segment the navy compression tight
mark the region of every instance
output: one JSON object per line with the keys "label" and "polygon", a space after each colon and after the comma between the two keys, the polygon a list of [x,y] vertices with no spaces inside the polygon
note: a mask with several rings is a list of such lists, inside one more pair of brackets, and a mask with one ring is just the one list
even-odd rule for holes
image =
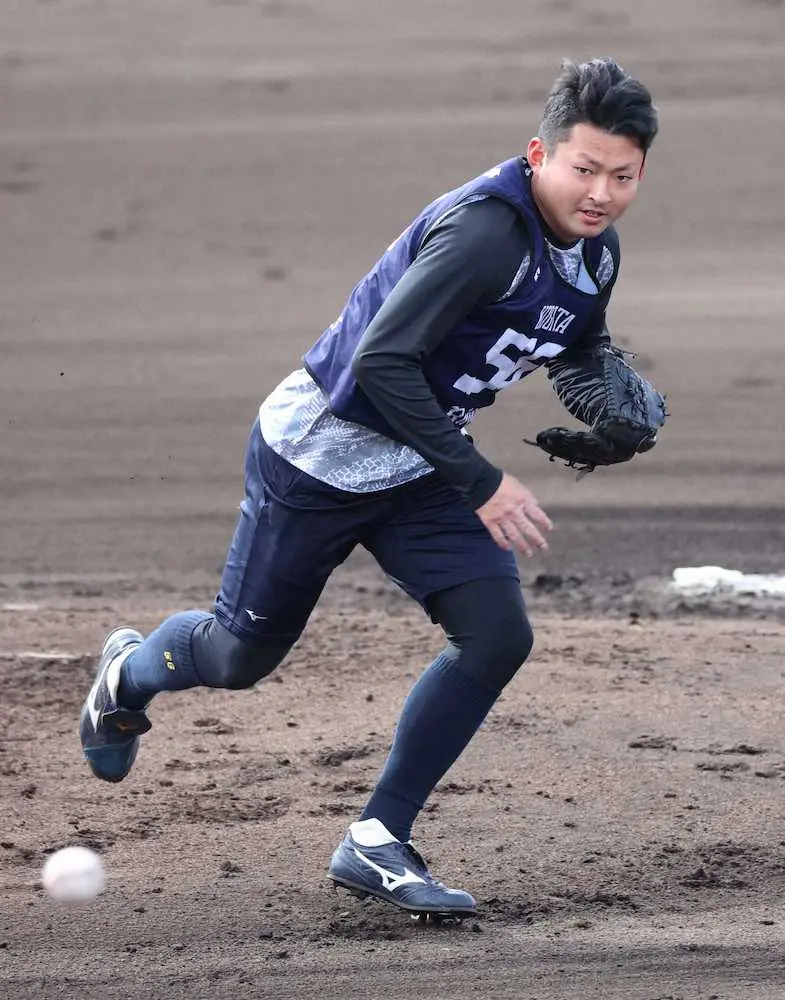
{"label": "navy compression tight", "polygon": [[[404,703],[387,761],[361,817],[379,819],[398,839],[408,840],[412,824],[431,792],[469,743],[500,694],[530,654],[533,638],[519,583],[513,578],[496,577],[472,581],[432,595],[427,603],[430,615],[443,629],[449,643],[418,679]],[[124,665],[118,699],[125,708],[143,708],[159,691],[204,686],[229,689],[247,689],[272,672],[285,658],[293,643],[247,643],[234,636],[207,613],[192,611],[173,616],[152,633]],[[376,653],[380,661],[387,655],[383,648]]]}

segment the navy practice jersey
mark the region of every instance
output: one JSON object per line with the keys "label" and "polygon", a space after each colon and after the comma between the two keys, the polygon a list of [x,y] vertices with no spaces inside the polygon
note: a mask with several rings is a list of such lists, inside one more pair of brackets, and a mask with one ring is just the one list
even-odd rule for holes
{"label": "navy practice jersey", "polygon": [[581,338],[595,318],[600,287],[596,274],[603,266],[603,255],[609,253],[603,236],[584,241],[582,266],[585,272],[575,284],[566,280],[554,266],[531,192],[531,172],[525,159],[516,156],[430,203],[390,247],[353,290],[341,314],[304,356],[304,366],[328,396],[332,414],[396,438],[396,431],[360,387],[354,363],[356,352],[367,327],[414,260],[429,231],[457,207],[478,199],[497,197],[513,205],[524,219],[530,242],[530,257],[508,290],[494,302],[478,304],[456,322],[445,338],[421,362],[424,375],[437,401],[456,427],[464,427],[479,409],[491,405],[499,391],[516,382]]}
{"label": "navy practice jersey", "polygon": [[[423,363],[451,334],[460,320],[506,299],[534,273],[532,262],[534,241],[530,237],[527,219],[511,201],[476,192],[437,217],[422,237],[414,259],[375,311],[355,349],[351,367],[366,398],[393,429],[385,434],[334,414],[329,396],[304,368],[293,373],[270,394],[259,409],[263,435],[274,450],[309,475],[346,491],[365,492],[395,487],[436,469],[477,507],[493,494],[502,475],[455,426],[469,422],[474,410],[452,411],[449,418],[426,377]],[[594,311],[584,328],[583,342],[605,336],[605,310],[618,270],[618,242],[612,228],[605,233],[597,274],[590,275],[584,240],[561,246],[538,217],[535,229],[544,235],[549,265],[564,283],[590,296]],[[525,161],[518,159],[519,177],[528,185]],[[555,317],[545,315],[545,325],[554,325]],[[504,351],[512,367],[517,358]]]}

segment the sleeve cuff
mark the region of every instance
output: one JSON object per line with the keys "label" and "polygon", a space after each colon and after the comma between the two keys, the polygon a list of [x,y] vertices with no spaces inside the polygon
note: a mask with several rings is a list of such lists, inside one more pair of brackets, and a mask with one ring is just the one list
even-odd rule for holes
{"label": "sleeve cuff", "polygon": [[503,471],[488,463],[487,467],[480,478],[474,483],[470,491],[466,494],[467,498],[473,509],[477,510],[482,506],[495,494],[501,483],[503,475]]}

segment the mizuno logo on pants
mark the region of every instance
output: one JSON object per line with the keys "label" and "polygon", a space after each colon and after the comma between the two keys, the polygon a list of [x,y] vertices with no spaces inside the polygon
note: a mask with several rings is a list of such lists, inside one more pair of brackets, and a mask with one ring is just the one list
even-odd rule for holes
{"label": "mizuno logo on pants", "polygon": [[261,621],[266,621],[267,617],[256,614],[255,612],[249,609],[245,609],[247,614],[252,622]]}

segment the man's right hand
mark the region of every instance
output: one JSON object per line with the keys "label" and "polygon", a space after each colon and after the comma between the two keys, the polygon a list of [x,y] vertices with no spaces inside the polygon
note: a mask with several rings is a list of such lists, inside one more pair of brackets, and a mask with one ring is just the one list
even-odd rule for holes
{"label": "man's right hand", "polygon": [[502,549],[509,550],[515,549],[531,557],[536,549],[544,550],[548,548],[543,532],[550,532],[554,526],[530,490],[511,475],[505,473],[497,490],[486,503],[476,510],[477,514],[495,541]]}

